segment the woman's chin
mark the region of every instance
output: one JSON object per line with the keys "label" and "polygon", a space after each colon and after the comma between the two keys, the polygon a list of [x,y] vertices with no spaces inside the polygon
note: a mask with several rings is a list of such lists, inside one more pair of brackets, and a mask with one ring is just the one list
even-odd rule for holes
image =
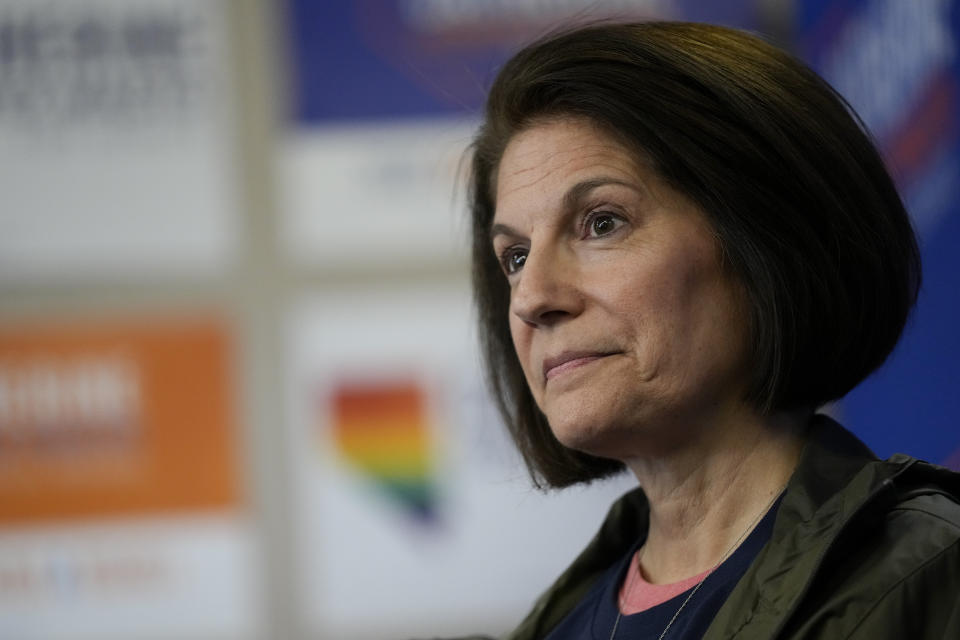
{"label": "woman's chin", "polygon": [[580,423],[567,425],[563,424],[554,425],[551,421],[551,428],[555,436],[564,446],[590,455],[621,460],[626,459],[629,455],[626,447],[635,439],[613,425]]}

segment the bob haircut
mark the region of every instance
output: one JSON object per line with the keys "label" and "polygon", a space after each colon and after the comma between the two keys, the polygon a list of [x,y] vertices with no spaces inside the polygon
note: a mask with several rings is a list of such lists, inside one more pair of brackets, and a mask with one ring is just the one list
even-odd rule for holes
{"label": "bob haircut", "polygon": [[537,487],[563,487],[620,472],[623,464],[566,448],[556,439],[528,389],[512,343],[508,322],[510,291],[491,246],[490,227],[495,210],[496,176],[504,148],[515,134],[538,123],[565,118],[587,119],[651,164],[669,184],[699,205],[717,234],[723,264],[746,289],[750,357],[754,364],[746,400],[764,414],[780,410],[812,410],[847,393],[882,363],[896,345],[920,286],[920,261],[916,240],[907,214],[883,162],[856,115],[827,83],[796,58],[756,37],[730,28],[690,23],[654,22],[592,25],[551,35],[524,48],[504,65],[489,92],[484,121],[474,141],[469,194],[472,219],[472,279],[487,378],[506,423]]}

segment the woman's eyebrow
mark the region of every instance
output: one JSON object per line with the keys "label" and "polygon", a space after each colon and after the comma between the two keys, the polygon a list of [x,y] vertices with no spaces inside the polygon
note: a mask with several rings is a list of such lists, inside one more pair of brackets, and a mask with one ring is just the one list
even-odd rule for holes
{"label": "woman's eyebrow", "polygon": [[[635,183],[618,178],[601,176],[581,181],[570,187],[564,195],[562,201],[562,207],[564,211],[569,212],[577,209],[582,201],[591,191],[602,186],[611,185],[617,185],[626,187],[638,192],[643,193],[642,189]],[[522,238],[522,234],[512,227],[502,223],[495,223],[491,225],[490,234],[491,241],[498,236],[505,235]]]}
{"label": "woman's eyebrow", "polygon": [[516,237],[521,237],[520,233],[512,227],[508,225],[500,223],[496,223],[491,226],[490,233],[490,237],[491,243],[497,236],[506,235]]}
{"label": "woman's eyebrow", "polygon": [[577,208],[580,203],[591,191],[602,186],[611,185],[618,185],[630,188],[636,191],[641,191],[634,183],[618,178],[601,176],[579,182],[568,189],[563,198],[563,206],[564,210],[569,211]]}

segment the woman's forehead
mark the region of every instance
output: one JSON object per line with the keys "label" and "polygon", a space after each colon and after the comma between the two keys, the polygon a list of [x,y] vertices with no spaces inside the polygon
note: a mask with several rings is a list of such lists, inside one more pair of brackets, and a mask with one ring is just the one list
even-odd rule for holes
{"label": "woman's forehead", "polygon": [[632,153],[597,127],[585,120],[559,120],[528,127],[514,136],[507,145],[497,171],[494,195],[498,210],[516,198],[561,196],[556,191],[558,186],[583,180],[588,177],[595,179],[603,176],[613,181],[642,183],[643,170]]}

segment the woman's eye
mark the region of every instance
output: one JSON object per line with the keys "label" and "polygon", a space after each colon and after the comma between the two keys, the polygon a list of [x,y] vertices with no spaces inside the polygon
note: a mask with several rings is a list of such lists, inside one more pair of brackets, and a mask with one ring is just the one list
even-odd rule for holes
{"label": "woman's eye", "polygon": [[508,275],[515,273],[521,269],[526,261],[527,255],[526,249],[520,248],[508,248],[501,256],[501,262],[504,272]]}
{"label": "woman's eye", "polygon": [[624,224],[624,220],[613,214],[600,212],[590,217],[587,222],[587,235],[590,237],[599,237],[607,235],[617,230]]}

